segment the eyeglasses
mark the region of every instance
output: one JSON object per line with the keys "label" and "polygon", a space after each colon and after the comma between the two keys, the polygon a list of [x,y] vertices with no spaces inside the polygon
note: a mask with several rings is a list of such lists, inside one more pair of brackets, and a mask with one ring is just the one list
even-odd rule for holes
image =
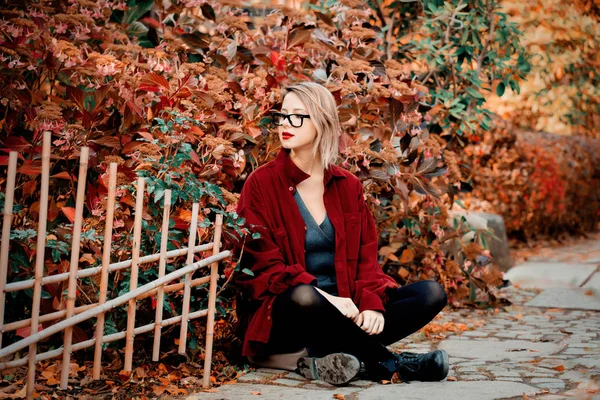
{"label": "eyeglasses", "polygon": [[287,119],[292,127],[298,128],[302,126],[305,118],[310,118],[310,115],[300,114],[285,114],[278,112],[271,113],[273,122],[276,126],[282,126],[285,120]]}

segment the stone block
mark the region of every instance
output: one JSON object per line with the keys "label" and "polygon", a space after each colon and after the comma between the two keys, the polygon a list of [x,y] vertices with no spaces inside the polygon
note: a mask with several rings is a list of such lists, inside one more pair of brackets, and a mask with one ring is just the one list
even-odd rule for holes
{"label": "stone block", "polygon": [[577,309],[582,309],[600,311],[600,295],[594,294],[585,294],[589,290],[582,288],[576,288],[572,289],[564,288],[548,288],[533,299],[525,304],[526,306],[533,307],[558,308]]}
{"label": "stone block", "polygon": [[340,387],[333,390],[319,390],[269,385],[247,384],[239,384],[225,385],[218,388],[216,392],[212,393],[203,392],[188,396],[186,400],[279,400],[283,399],[290,400],[331,400],[334,393],[343,395],[348,398],[363,389],[347,387]]}
{"label": "stone block", "polygon": [[478,340],[462,341],[449,339],[440,342],[438,349],[443,349],[447,351],[451,357],[455,355],[457,356],[475,358],[481,361],[500,361],[506,359],[513,361],[520,360],[527,360],[541,357],[555,353],[561,350],[560,346],[554,343],[533,342],[516,340],[497,341],[483,340]]}
{"label": "stone block", "polygon": [[582,263],[559,263],[537,262],[528,262],[518,265],[512,268],[504,275],[504,279],[510,280],[513,284],[517,285],[521,288],[537,288],[541,289],[558,287],[565,288],[578,288],[596,270],[596,266]]}
{"label": "stone block", "polygon": [[363,390],[359,395],[359,400],[374,400],[391,399],[414,400],[456,399],[467,400],[489,400],[503,398],[512,398],[516,397],[523,398],[523,395],[532,396],[541,393],[541,389],[536,388],[523,383],[503,381],[473,381],[469,382],[461,381],[444,381],[442,382],[412,382],[408,384],[379,385]]}

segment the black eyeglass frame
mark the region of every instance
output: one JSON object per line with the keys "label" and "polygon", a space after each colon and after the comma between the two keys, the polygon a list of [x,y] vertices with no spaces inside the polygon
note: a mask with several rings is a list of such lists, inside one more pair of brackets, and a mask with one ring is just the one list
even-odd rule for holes
{"label": "black eyeglass frame", "polygon": [[[302,126],[306,118],[310,119],[310,115],[306,114],[286,114],[279,112],[272,112],[271,114],[273,118],[272,119],[273,123],[277,126],[282,126],[285,119],[287,119],[292,127],[298,128]],[[292,123],[291,116],[296,116],[301,117],[301,120],[300,125],[296,126]],[[282,117],[281,122],[283,122],[279,124],[275,121],[277,116]]]}

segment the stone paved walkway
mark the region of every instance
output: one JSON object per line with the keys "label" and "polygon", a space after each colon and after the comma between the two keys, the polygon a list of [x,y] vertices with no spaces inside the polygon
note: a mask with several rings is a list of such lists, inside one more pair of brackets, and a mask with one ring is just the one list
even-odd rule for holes
{"label": "stone paved walkway", "polygon": [[[501,290],[500,294],[514,304],[496,313],[492,310],[480,311],[468,309],[442,312],[431,322],[432,326],[460,327],[463,323],[466,329],[426,336],[419,332],[393,345],[393,350],[425,352],[438,348],[449,352],[451,367],[448,378],[441,382],[428,383],[420,382],[381,384],[368,381],[356,381],[345,387],[333,387],[324,382],[306,380],[298,374],[280,370],[258,369],[239,378],[237,384],[225,385],[208,392],[191,395],[188,399],[210,400],[223,399],[308,399],[312,400],[331,399],[358,400],[381,399],[479,399],[600,399],[600,258],[600,238],[596,237],[592,240],[561,248],[546,249],[534,258],[518,264],[504,276],[514,284]],[[549,280],[548,272],[563,269],[562,280]]]}

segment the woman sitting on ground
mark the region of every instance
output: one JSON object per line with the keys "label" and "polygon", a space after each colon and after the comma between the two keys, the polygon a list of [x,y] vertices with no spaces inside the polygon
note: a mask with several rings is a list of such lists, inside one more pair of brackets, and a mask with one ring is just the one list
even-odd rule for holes
{"label": "woman sitting on ground", "polygon": [[297,354],[296,370],[307,378],[323,380],[335,385],[344,385],[357,376],[362,362],[368,375],[375,380],[390,379],[396,371],[402,380],[439,381],[447,376],[449,366],[447,352],[439,350],[423,354],[391,352],[385,347],[417,331],[433,319],[446,306],[447,298],[442,286],[433,280],[421,281],[401,287],[381,270],[378,260],[378,237],[373,217],[364,200],[362,184],[353,174],[337,166],[340,128],[335,98],[324,86],[310,81],[285,88],[281,111],[273,114],[282,147],[275,159],[251,172],[244,185],[236,212],[246,220],[251,232],[261,234],[245,236],[241,253],[241,268],[251,270],[249,274],[239,273],[235,281],[241,295],[237,304],[243,347],[242,354],[256,360],[264,360],[279,354]]}

